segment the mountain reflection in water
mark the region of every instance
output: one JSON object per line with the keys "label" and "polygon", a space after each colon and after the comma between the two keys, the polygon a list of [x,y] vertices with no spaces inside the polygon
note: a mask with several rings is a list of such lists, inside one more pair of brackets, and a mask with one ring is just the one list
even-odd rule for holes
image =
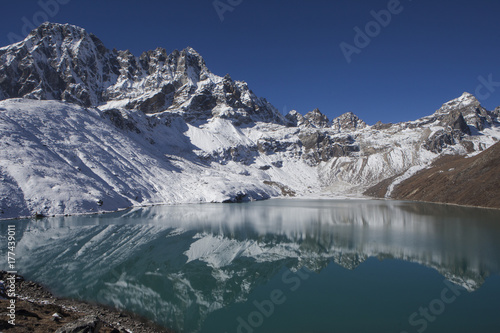
{"label": "mountain reflection in water", "polygon": [[[104,215],[51,218],[35,221],[26,220],[12,222],[17,225],[17,265],[20,273],[46,285],[58,295],[100,302],[140,313],[166,326],[187,332],[199,331],[210,313],[246,301],[255,289],[264,286],[286,268],[294,272],[303,268],[321,275],[324,268],[334,264],[353,271],[370,257],[381,259],[398,259],[436,269],[445,278],[471,291],[479,289],[489,275],[499,274],[500,256],[500,211],[421,203],[373,200],[283,200],[279,199],[241,204],[214,204],[157,206]],[[6,234],[7,222],[1,222],[2,236]],[[1,261],[7,257],[2,247]]]}

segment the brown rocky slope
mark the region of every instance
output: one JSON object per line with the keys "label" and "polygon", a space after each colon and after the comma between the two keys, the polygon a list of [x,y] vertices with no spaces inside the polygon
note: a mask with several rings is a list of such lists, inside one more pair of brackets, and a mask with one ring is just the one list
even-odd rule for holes
{"label": "brown rocky slope", "polygon": [[[392,199],[434,202],[493,208],[500,208],[500,142],[474,157],[468,158],[461,156],[444,156],[435,161],[431,167],[423,170],[396,186],[390,195]],[[390,181],[384,181],[364,192],[367,196],[384,197]]]}
{"label": "brown rocky slope", "polygon": [[[0,333],[22,333],[26,332],[37,333],[55,332],[60,333],[125,333],[129,332],[140,333],[172,333],[172,332],[136,315],[104,306],[75,300],[58,298],[53,295],[42,286],[34,282],[26,280],[20,275],[12,275],[4,271],[0,271],[0,305],[3,310],[0,313]],[[7,293],[8,278],[15,276],[15,298],[9,297]],[[11,299],[15,299],[15,325],[11,325],[8,307],[11,303]]]}

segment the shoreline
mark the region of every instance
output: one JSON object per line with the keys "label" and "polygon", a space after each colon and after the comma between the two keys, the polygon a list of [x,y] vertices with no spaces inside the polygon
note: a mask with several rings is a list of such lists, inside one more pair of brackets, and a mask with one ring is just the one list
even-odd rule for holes
{"label": "shoreline", "polygon": [[[259,200],[251,200],[247,202],[257,201],[261,201],[281,199],[294,200],[292,199],[309,200],[374,200],[397,201],[403,201],[436,204],[450,205],[460,207],[485,209],[500,210],[500,207],[474,206],[476,205],[459,204],[451,202],[430,201],[410,199],[400,198],[388,198],[362,194],[358,196],[343,195],[331,196],[321,195],[321,193],[316,195],[307,195],[291,197],[287,196],[272,197],[270,198]],[[0,219],[0,223],[5,221],[29,220],[33,219],[36,220],[48,218],[61,217],[87,216],[98,215],[102,215],[123,212],[137,208],[143,208],[159,206],[193,205],[206,204],[228,204],[223,202],[180,202],[178,203],[157,203],[144,205],[132,206],[111,211],[92,212],[68,214],[56,214],[39,217],[34,215],[30,216],[23,216]]]}
{"label": "shoreline", "polygon": [[[38,283],[29,280],[25,280],[23,276],[15,274],[15,280],[16,294],[14,298],[9,298],[5,292],[5,286],[7,278],[13,276],[5,271],[0,271],[0,304],[2,311],[0,321],[0,332],[10,332],[14,333],[21,332],[79,332],[85,328],[92,332],[97,331],[105,333],[175,333],[158,325],[151,321],[133,313],[112,308],[107,306],[76,300],[56,297],[46,288]],[[10,325],[7,309],[8,304],[11,303],[11,299],[15,299],[15,325]]]}

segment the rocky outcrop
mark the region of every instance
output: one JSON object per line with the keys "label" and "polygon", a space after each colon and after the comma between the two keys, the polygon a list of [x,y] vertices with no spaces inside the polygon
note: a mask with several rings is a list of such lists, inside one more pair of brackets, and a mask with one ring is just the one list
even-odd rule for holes
{"label": "rocky outcrop", "polygon": [[311,125],[309,121],[302,115],[295,110],[291,110],[285,117],[287,121],[289,126],[294,127],[311,127]]}
{"label": "rocky outcrop", "polygon": [[317,130],[313,131],[303,131],[299,133],[298,137],[304,149],[304,153],[302,157],[309,165],[316,165],[320,162],[324,161],[328,161],[335,157],[351,156],[352,153],[360,151],[359,146],[351,136],[349,135],[338,137],[333,137],[324,132]]}
{"label": "rocky outcrop", "polygon": [[449,112],[446,116],[441,119],[441,125],[448,129],[455,130],[457,130],[461,133],[470,135],[471,133],[470,129],[467,124],[461,112],[457,110],[456,110]]}
{"label": "rocky outcrop", "polygon": [[435,132],[431,137],[424,142],[423,147],[428,150],[434,153],[438,154],[442,152],[447,147],[455,145],[460,142],[463,136],[460,130],[440,130]]}
{"label": "rocky outcrop", "polygon": [[389,128],[394,124],[390,123],[383,123],[380,121],[379,121],[371,127],[376,130],[385,130]]}
{"label": "rocky outcrop", "polygon": [[492,115],[494,119],[496,122],[500,122],[500,106],[496,108],[492,113]]}

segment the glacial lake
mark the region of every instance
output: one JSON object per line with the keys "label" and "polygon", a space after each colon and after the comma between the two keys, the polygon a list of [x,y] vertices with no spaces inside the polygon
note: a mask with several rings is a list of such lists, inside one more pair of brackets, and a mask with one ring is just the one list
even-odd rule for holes
{"label": "glacial lake", "polygon": [[135,312],[177,332],[237,333],[425,332],[500,332],[500,211],[425,203],[376,200],[320,200],[274,199],[240,204],[204,204],[149,207],[102,215],[48,218],[40,220],[1,221],[0,268],[5,269],[7,224],[15,224],[18,243],[16,250],[17,270],[26,277],[46,285],[55,295],[101,303]]}

